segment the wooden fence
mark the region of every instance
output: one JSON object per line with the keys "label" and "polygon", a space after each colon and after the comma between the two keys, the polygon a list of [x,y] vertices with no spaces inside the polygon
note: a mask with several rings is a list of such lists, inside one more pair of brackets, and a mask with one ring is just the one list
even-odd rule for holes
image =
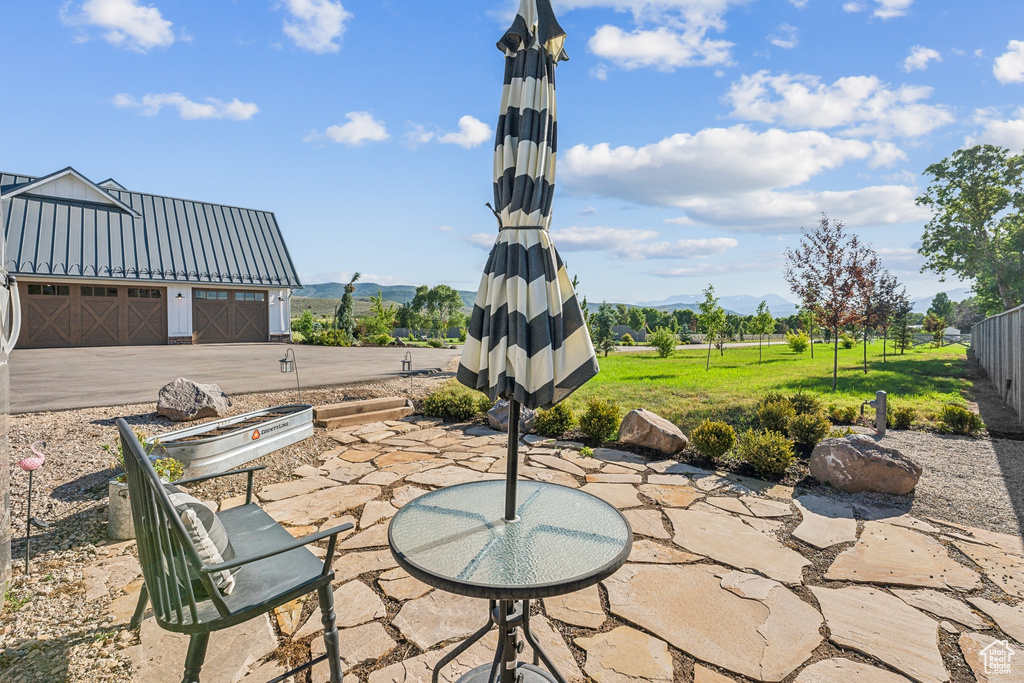
{"label": "wooden fence", "polygon": [[971,344],[975,357],[987,373],[1005,403],[1017,413],[1019,421],[1024,422],[1024,305],[998,315],[986,319],[973,327]]}

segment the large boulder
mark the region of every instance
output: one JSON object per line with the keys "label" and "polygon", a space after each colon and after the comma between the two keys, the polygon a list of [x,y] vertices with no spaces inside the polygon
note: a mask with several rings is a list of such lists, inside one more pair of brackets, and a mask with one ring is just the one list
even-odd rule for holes
{"label": "large boulder", "polygon": [[[508,428],[509,414],[509,404],[507,400],[499,399],[488,412],[488,421],[491,427],[496,430],[507,432]],[[520,412],[520,425],[519,423],[520,434],[527,434],[533,431],[536,419],[536,411],[521,405]]]}
{"label": "large boulder", "polygon": [[869,436],[856,434],[843,438],[825,439],[816,446],[811,456],[809,464],[810,474],[816,479],[848,492],[869,491],[901,495],[909,494],[915,487],[922,473],[922,467],[916,462],[895,449],[882,446]]}
{"label": "large boulder", "polygon": [[179,378],[159,389],[157,412],[175,421],[187,421],[204,418],[222,416],[232,404],[229,398],[216,384],[201,384],[185,378]]}
{"label": "large boulder", "polygon": [[619,434],[619,440],[624,443],[634,444],[653,449],[666,454],[676,453],[684,449],[688,443],[688,439],[674,424],[652,412],[644,409],[637,409],[628,413],[622,421]]}

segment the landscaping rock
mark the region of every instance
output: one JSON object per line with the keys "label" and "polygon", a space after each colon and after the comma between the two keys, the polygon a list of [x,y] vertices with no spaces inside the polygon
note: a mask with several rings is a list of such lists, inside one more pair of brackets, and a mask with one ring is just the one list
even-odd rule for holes
{"label": "landscaping rock", "polygon": [[676,425],[652,412],[644,409],[636,409],[627,414],[623,419],[620,426],[619,439],[622,443],[639,445],[668,454],[676,453],[684,449],[688,444],[688,439]]}
{"label": "landscaping rock", "polygon": [[943,683],[949,680],[938,645],[938,622],[909,606],[899,599],[875,588],[853,587],[838,589],[811,587],[812,592],[818,601],[830,632],[830,639],[838,646],[851,649],[876,658],[921,683]]}
{"label": "landscaping rock", "polygon": [[[487,414],[489,425],[495,430],[506,433],[508,432],[509,407],[508,401],[504,399],[500,399],[492,407]],[[521,406],[519,425],[520,435],[528,434],[532,432],[536,421],[536,411],[525,406]]]}
{"label": "landscaping rock", "polygon": [[816,446],[811,456],[809,464],[810,474],[816,479],[846,492],[858,492],[869,491],[901,495],[909,494],[915,487],[922,473],[921,465],[894,449],[882,446],[869,436],[857,434],[845,438],[825,439]]}
{"label": "landscaping rock", "polygon": [[179,378],[159,389],[157,405],[157,413],[167,417],[174,421],[187,421],[210,417],[218,417],[224,415],[231,404],[229,397],[215,384],[201,384],[185,378]]}
{"label": "landscaping rock", "polygon": [[576,638],[575,643],[588,653],[584,670],[596,683],[671,683],[673,679],[673,662],[666,643],[635,629],[625,626],[619,626],[611,631],[588,638]]}
{"label": "landscaping rock", "polygon": [[592,629],[597,629],[606,621],[606,616],[602,607],[600,595],[597,584],[582,590],[567,594],[543,599],[545,610],[549,617],[570,624]]}
{"label": "landscaping rock", "polygon": [[822,549],[838,544],[856,540],[857,532],[857,523],[854,517],[853,505],[818,496],[804,495],[794,500],[802,515],[802,523],[792,532],[794,537],[817,548]]}

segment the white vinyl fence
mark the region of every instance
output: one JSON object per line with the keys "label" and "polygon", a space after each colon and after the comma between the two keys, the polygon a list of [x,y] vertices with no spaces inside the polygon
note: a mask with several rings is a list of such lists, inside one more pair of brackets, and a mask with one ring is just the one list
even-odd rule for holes
{"label": "white vinyl fence", "polygon": [[976,358],[987,373],[1006,404],[1016,412],[1020,421],[1024,423],[1024,305],[987,319],[973,326],[971,345]]}

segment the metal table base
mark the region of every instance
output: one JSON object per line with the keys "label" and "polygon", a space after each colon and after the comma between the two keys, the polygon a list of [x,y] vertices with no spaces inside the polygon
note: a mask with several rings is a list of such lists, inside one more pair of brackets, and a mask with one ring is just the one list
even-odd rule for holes
{"label": "metal table base", "polygon": [[[494,628],[498,629],[498,643],[492,663],[476,667],[459,678],[457,683],[568,683],[541,647],[530,629],[529,618],[529,601],[489,600],[489,622],[438,662],[432,673],[432,683],[438,683],[440,671]],[[518,662],[518,656],[524,648],[524,641],[517,636],[520,629],[527,643],[533,648],[533,665]],[[545,671],[537,666],[542,661],[549,671]]]}

